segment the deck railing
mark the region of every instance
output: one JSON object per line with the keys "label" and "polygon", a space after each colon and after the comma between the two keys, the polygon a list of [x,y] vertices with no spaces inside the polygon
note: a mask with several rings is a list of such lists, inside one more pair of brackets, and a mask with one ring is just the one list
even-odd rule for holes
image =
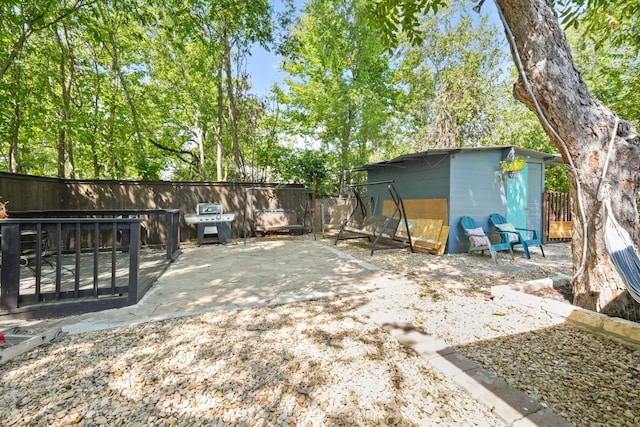
{"label": "deck railing", "polygon": [[36,212],[12,213],[11,218],[0,221],[1,250],[0,255],[0,312],[24,317],[52,317],[119,307],[137,303],[147,290],[148,284],[140,287],[139,276],[141,242],[148,246],[148,236],[143,239],[142,230],[148,235],[157,234],[157,230],[150,230],[144,216],[165,216],[162,246],[166,245],[165,262],[174,260],[179,251],[179,211],[175,210],[107,211],[80,212],[60,211],[43,213],[37,212],[43,217],[27,218]]}
{"label": "deck railing", "polygon": [[11,218],[123,218],[143,218],[144,220],[141,225],[141,239],[145,244],[166,246],[167,260],[175,260],[180,248],[180,211],[176,209],[104,209],[100,210],[54,210],[42,211],[38,210],[22,211],[12,211],[10,214]]}

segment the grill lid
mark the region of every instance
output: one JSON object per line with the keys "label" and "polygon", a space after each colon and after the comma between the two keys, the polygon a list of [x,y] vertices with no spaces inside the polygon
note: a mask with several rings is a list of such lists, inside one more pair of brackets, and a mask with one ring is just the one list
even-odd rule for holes
{"label": "grill lid", "polygon": [[196,211],[198,215],[221,215],[223,212],[222,203],[198,203]]}

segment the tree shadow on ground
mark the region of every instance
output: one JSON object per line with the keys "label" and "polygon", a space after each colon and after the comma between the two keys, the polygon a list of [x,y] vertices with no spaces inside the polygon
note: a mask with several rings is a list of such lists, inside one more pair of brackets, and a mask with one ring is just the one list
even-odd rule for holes
{"label": "tree shadow on ground", "polygon": [[21,356],[0,367],[0,417],[9,424],[28,424],[67,425],[81,422],[101,424],[152,424],[183,425],[244,423],[248,425],[410,425],[423,424],[433,416],[448,424],[456,424],[464,415],[453,403],[445,410],[436,406],[432,397],[443,393],[444,387],[419,359],[407,352],[383,330],[353,313],[353,302],[337,299],[211,313],[70,336]]}

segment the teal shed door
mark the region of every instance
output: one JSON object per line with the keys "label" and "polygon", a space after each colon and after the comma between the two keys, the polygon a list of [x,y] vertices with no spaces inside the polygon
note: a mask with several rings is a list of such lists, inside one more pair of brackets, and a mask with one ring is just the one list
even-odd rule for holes
{"label": "teal shed door", "polygon": [[506,177],[507,220],[516,227],[527,228],[528,189],[528,165],[526,165],[524,169],[520,171],[517,177],[513,178]]}

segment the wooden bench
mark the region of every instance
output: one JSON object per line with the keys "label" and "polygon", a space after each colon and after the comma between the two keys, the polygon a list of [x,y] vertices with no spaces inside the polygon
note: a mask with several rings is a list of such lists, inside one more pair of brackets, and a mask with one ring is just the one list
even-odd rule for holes
{"label": "wooden bench", "polygon": [[253,226],[255,233],[259,232],[265,234],[269,232],[300,232],[301,235],[306,230],[307,226],[305,223],[304,218],[300,216],[297,210],[293,209],[274,209],[260,210],[253,210]]}
{"label": "wooden bench", "polygon": [[381,237],[387,239],[394,239],[400,222],[398,218],[391,218],[382,215],[378,216],[367,217],[361,224],[357,224],[347,223],[342,230],[349,232],[368,237]]}

